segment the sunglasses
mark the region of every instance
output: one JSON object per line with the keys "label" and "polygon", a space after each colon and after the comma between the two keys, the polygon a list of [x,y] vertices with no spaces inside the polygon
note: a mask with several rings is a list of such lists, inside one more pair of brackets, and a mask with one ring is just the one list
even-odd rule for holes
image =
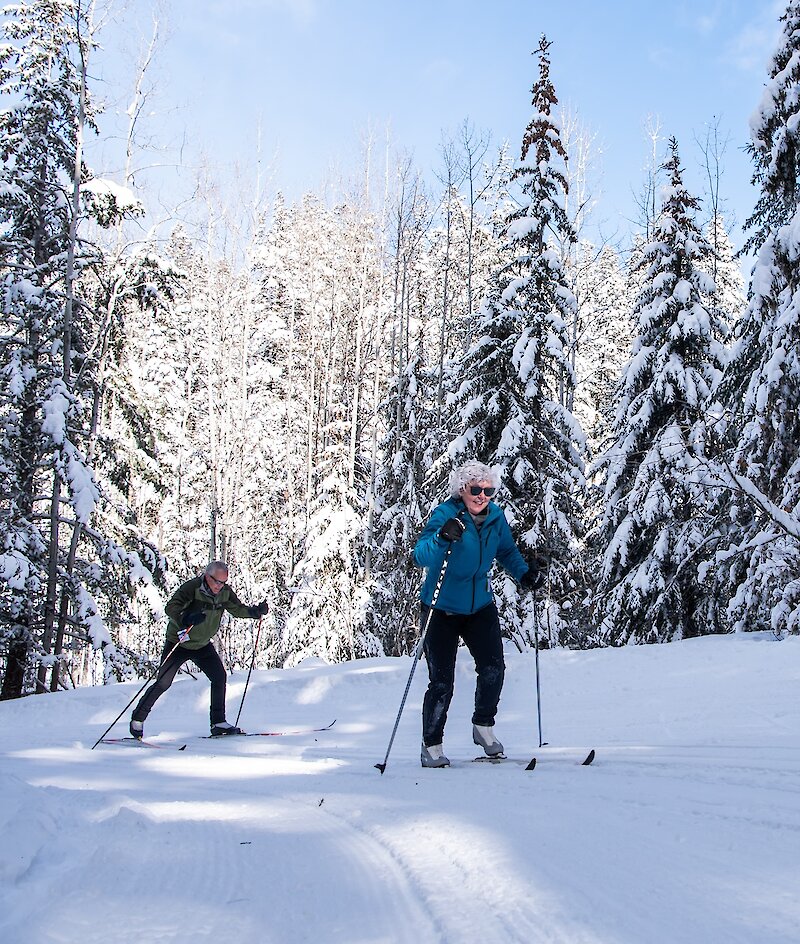
{"label": "sunglasses", "polygon": [[469,486],[469,493],[473,496],[477,496],[483,493],[490,498],[496,493],[497,489],[494,487],[482,487],[477,485]]}

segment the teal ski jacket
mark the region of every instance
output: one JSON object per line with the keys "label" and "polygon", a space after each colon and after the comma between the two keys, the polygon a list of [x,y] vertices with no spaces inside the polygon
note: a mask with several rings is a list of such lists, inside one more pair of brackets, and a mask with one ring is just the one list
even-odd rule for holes
{"label": "teal ski jacket", "polygon": [[430,605],[449,543],[438,536],[440,528],[450,518],[459,516],[465,527],[462,539],[454,543],[435,608],[450,613],[467,615],[476,612],[494,601],[489,573],[495,559],[517,582],[527,572],[528,566],[517,547],[502,509],[493,502],[488,503],[486,519],[479,530],[460,498],[451,498],[435,507],[414,548],[414,561],[426,570],[420,594],[421,602]]}

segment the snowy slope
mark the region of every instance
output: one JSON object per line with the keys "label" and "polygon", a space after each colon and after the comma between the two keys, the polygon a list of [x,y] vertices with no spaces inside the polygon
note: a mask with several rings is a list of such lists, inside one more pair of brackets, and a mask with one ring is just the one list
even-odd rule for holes
{"label": "snowy slope", "polygon": [[[254,673],[241,719],[250,730],[323,724],[338,719],[330,731],[313,735],[207,741],[208,684],[182,676],[152,712],[145,733],[162,744],[189,744],[185,752],[91,745],[140,686],[124,685],[0,703],[0,940],[5,944],[139,944],[143,942],[247,942],[519,944],[776,944],[800,940],[800,638],[737,636],[616,650],[541,653],[544,735],[553,747],[538,751],[533,655],[508,652],[508,673],[497,730],[517,764],[474,764],[469,722],[473,671],[467,651],[459,653],[459,675],[445,743],[453,768],[423,771],[418,764],[420,706],[426,669],[417,672],[386,773],[378,773],[411,664],[407,658]],[[236,717],[245,677],[237,674],[229,689],[229,719]],[[599,751],[594,767],[575,766],[574,758],[591,745]],[[521,766],[534,753],[541,759],[532,773]]]}

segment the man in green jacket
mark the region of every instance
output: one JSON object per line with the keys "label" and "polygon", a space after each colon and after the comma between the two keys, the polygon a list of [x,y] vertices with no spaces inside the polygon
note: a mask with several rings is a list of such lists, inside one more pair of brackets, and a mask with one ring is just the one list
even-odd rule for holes
{"label": "man in green jacket", "polygon": [[142,739],[144,722],[158,699],[169,688],[182,665],[187,661],[192,660],[210,681],[210,714],[211,732],[213,736],[245,733],[225,720],[226,674],[223,664],[211,641],[218,631],[224,610],[238,618],[258,618],[267,612],[267,600],[255,606],[244,606],[227,583],[229,573],[227,565],[221,561],[212,561],[201,575],[182,584],[166,604],[165,610],[169,620],[160,668],[156,680],[145,692],[132,713],[129,729],[133,738]]}

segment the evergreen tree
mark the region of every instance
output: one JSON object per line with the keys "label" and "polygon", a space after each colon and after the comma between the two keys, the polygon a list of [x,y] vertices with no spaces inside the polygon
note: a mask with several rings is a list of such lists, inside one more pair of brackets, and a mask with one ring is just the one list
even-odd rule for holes
{"label": "evergreen tree", "polygon": [[618,253],[607,244],[598,251],[593,245],[584,242],[580,247],[576,288],[579,305],[579,326],[575,359],[576,380],[575,413],[586,433],[590,454],[597,455],[608,439],[613,425],[613,403],[614,393],[633,341],[633,327],[630,319],[634,301],[629,301],[625,279]]}
{"label": "evergreen tree", "polygon": [[705,236],[708,242],[714,249],[713,259],[704,264],[704,268],[713,279],[715,287],[713,301],[720,319],[727,327],[729,336],[733,325],[741,315],[746,302],[743,276],[734,249],[731,239],[725,227],[724,219],[717,214],[710,222],[705,230]]}
{"label": "evergreen tree", "polygon": [[376,548],[372,587],[371,619],[375,635],[381,640],[387,653],[397,655],[410,653],[414,648],[418,621],[420,572],[413,559],[412,551],[430,503],[426,498],[426,472],[431,466],[431,446],[436,425],[436,381],[424,368],[420,346],[398,382],[391,385],[385,408],[386,431],[380,445],[382,461],[376,480],[376,493],[378,501],[375,535]]}
{"label": "evergreen tree", "polygon": [[770,66],[768,82],[759,108],[751,120],[752,138],[749,149],[755,165],[753,181],[761,189],[754,211],[746,225],[751,232],[745,248],[757,250],[746,308],[734,328],[734,339],[719,394],[729,420],[726,439],[729,460],[720,469],[720,479],[733,493],[726,509],[728,548],[718,555],[718,578],[729,585],[731,622],[736,630],[774,629],[797,632],[800,625],[800,590],[796,578],[800,561],[800,452],[800,398],[796,379],[800,374],[800,321],[798,259],[800,252],[800,158],[800,3],[790,2],[781,18],[782,36]]}
{"label": "evergreen tree", "polygon": [[760,250],[772,236],[794,216],[800,201],[800,186],[797,119],[800,114],[800,102],[797,92],[800,76],[798,49],[800,45],[800,3],[792,0],[781,17],[782,35],[769,67],[769,80],[764,89],[759,107],[751,118],[751,140],[746,148],[755,165],[752,183],[761,189],[754,211],[745,223],[745,229],[752,231],[742,251]]}
{"label": "evergreen tree", "polygon": [[[538,47],[539,75],[532,89],[533,114],[524,135],[519,162],[511,177],[518,196],[502,223],[502,260],[492,278],[478,318],[474,340],[461,365],[461,384],[455,401],[462,434],[450,445],[450,458],[455,462],[471,457],[499,466],[503,477],[504,507],[523,550],[549,551],[553,557],[549,593],[570,608],[581,524],[577,498],[584,485],[582,465],[583,434],[573,415],[565,407],[565,391],[574,389],[575,376],[568,354],[567,324],[574,314],[576,303],[565,277],[558,249],[574,237],[563,206],[567,183],[564,167],[566,156],[553,110],[558,101],[550,77],[549,42],[542,36]],[[512,581],[506,580],[497,589],[507,625],[519,639],[529,640],[526,616]]]}
{"label": "evergreen tree", "polygon": [[664,166],[668,179],[652,242],[644,248],[646,279],[634,311],[639,331],[621,381],[614,439],[600,464],[605,476],[603,542],[605,549],[601,575],[599,610],[602,640],[619,646],[630,641],[653,642],[697,635],[709,630],[706,594],[700,585],[694,556],[705,540],[702,522],[708,499],[695,484],[691,474],[702,454],[711,390],[721,371],[722,348],[719,339],[723,327],[707,303],[715,287],[700,265],[711,250],[693,220],[699,202],[684,188],[676,140],[670,140],[670,158]]}
{"label": "evergreen tree", "polygon": [[334,474],[321,482],[313,500],[303,556],[295,570],[292,602],[285,629],[284,650],[287,654],[286,665],[296,665],[305,658],[315,657],[331,663],[353,659],[384,655],[380,643],[367,626],[368,595],[362,579],[363,557],[361,550],[363,508],[353,506],[353,492],[342,477]]}
{"label": "evergreen tree", "polygon": [[[0,111],[0,200],[3,222],[0,237],[0,276],[3,281],[2,340],[0,347],[0,399],[4,419],[0,444],[0,477],[2,532],[0,551],[0,622],[5,663],[1,697],[18,697],[32,681],[35,668],[39,690],[45,687],[47,670],[63,636],[102,647],[111,667],[121,654],[112,643],[106,620],[123,605],[131,581],[148,581],[161,564],[158,554],[119,520],[116,528],[114,508],[88,457],[93,444],[91,415],[98,381],[93,353],[103,326],[82,286],[91,267],[99,279],[103,259],[81,234],[82,224],[90,218],[108,226],[121,211],[112,191],[84,186],[93,179],[83,160],[83,135],[96,126],[87,84],[87,60],[92,47],[93,25],[82,4],[69,0],[35,0],[6,9],[2,30],[6,41],[0,49],[0,95],[14,106]],[[110,514],[104,518],[95,511],[105,505]]]}

